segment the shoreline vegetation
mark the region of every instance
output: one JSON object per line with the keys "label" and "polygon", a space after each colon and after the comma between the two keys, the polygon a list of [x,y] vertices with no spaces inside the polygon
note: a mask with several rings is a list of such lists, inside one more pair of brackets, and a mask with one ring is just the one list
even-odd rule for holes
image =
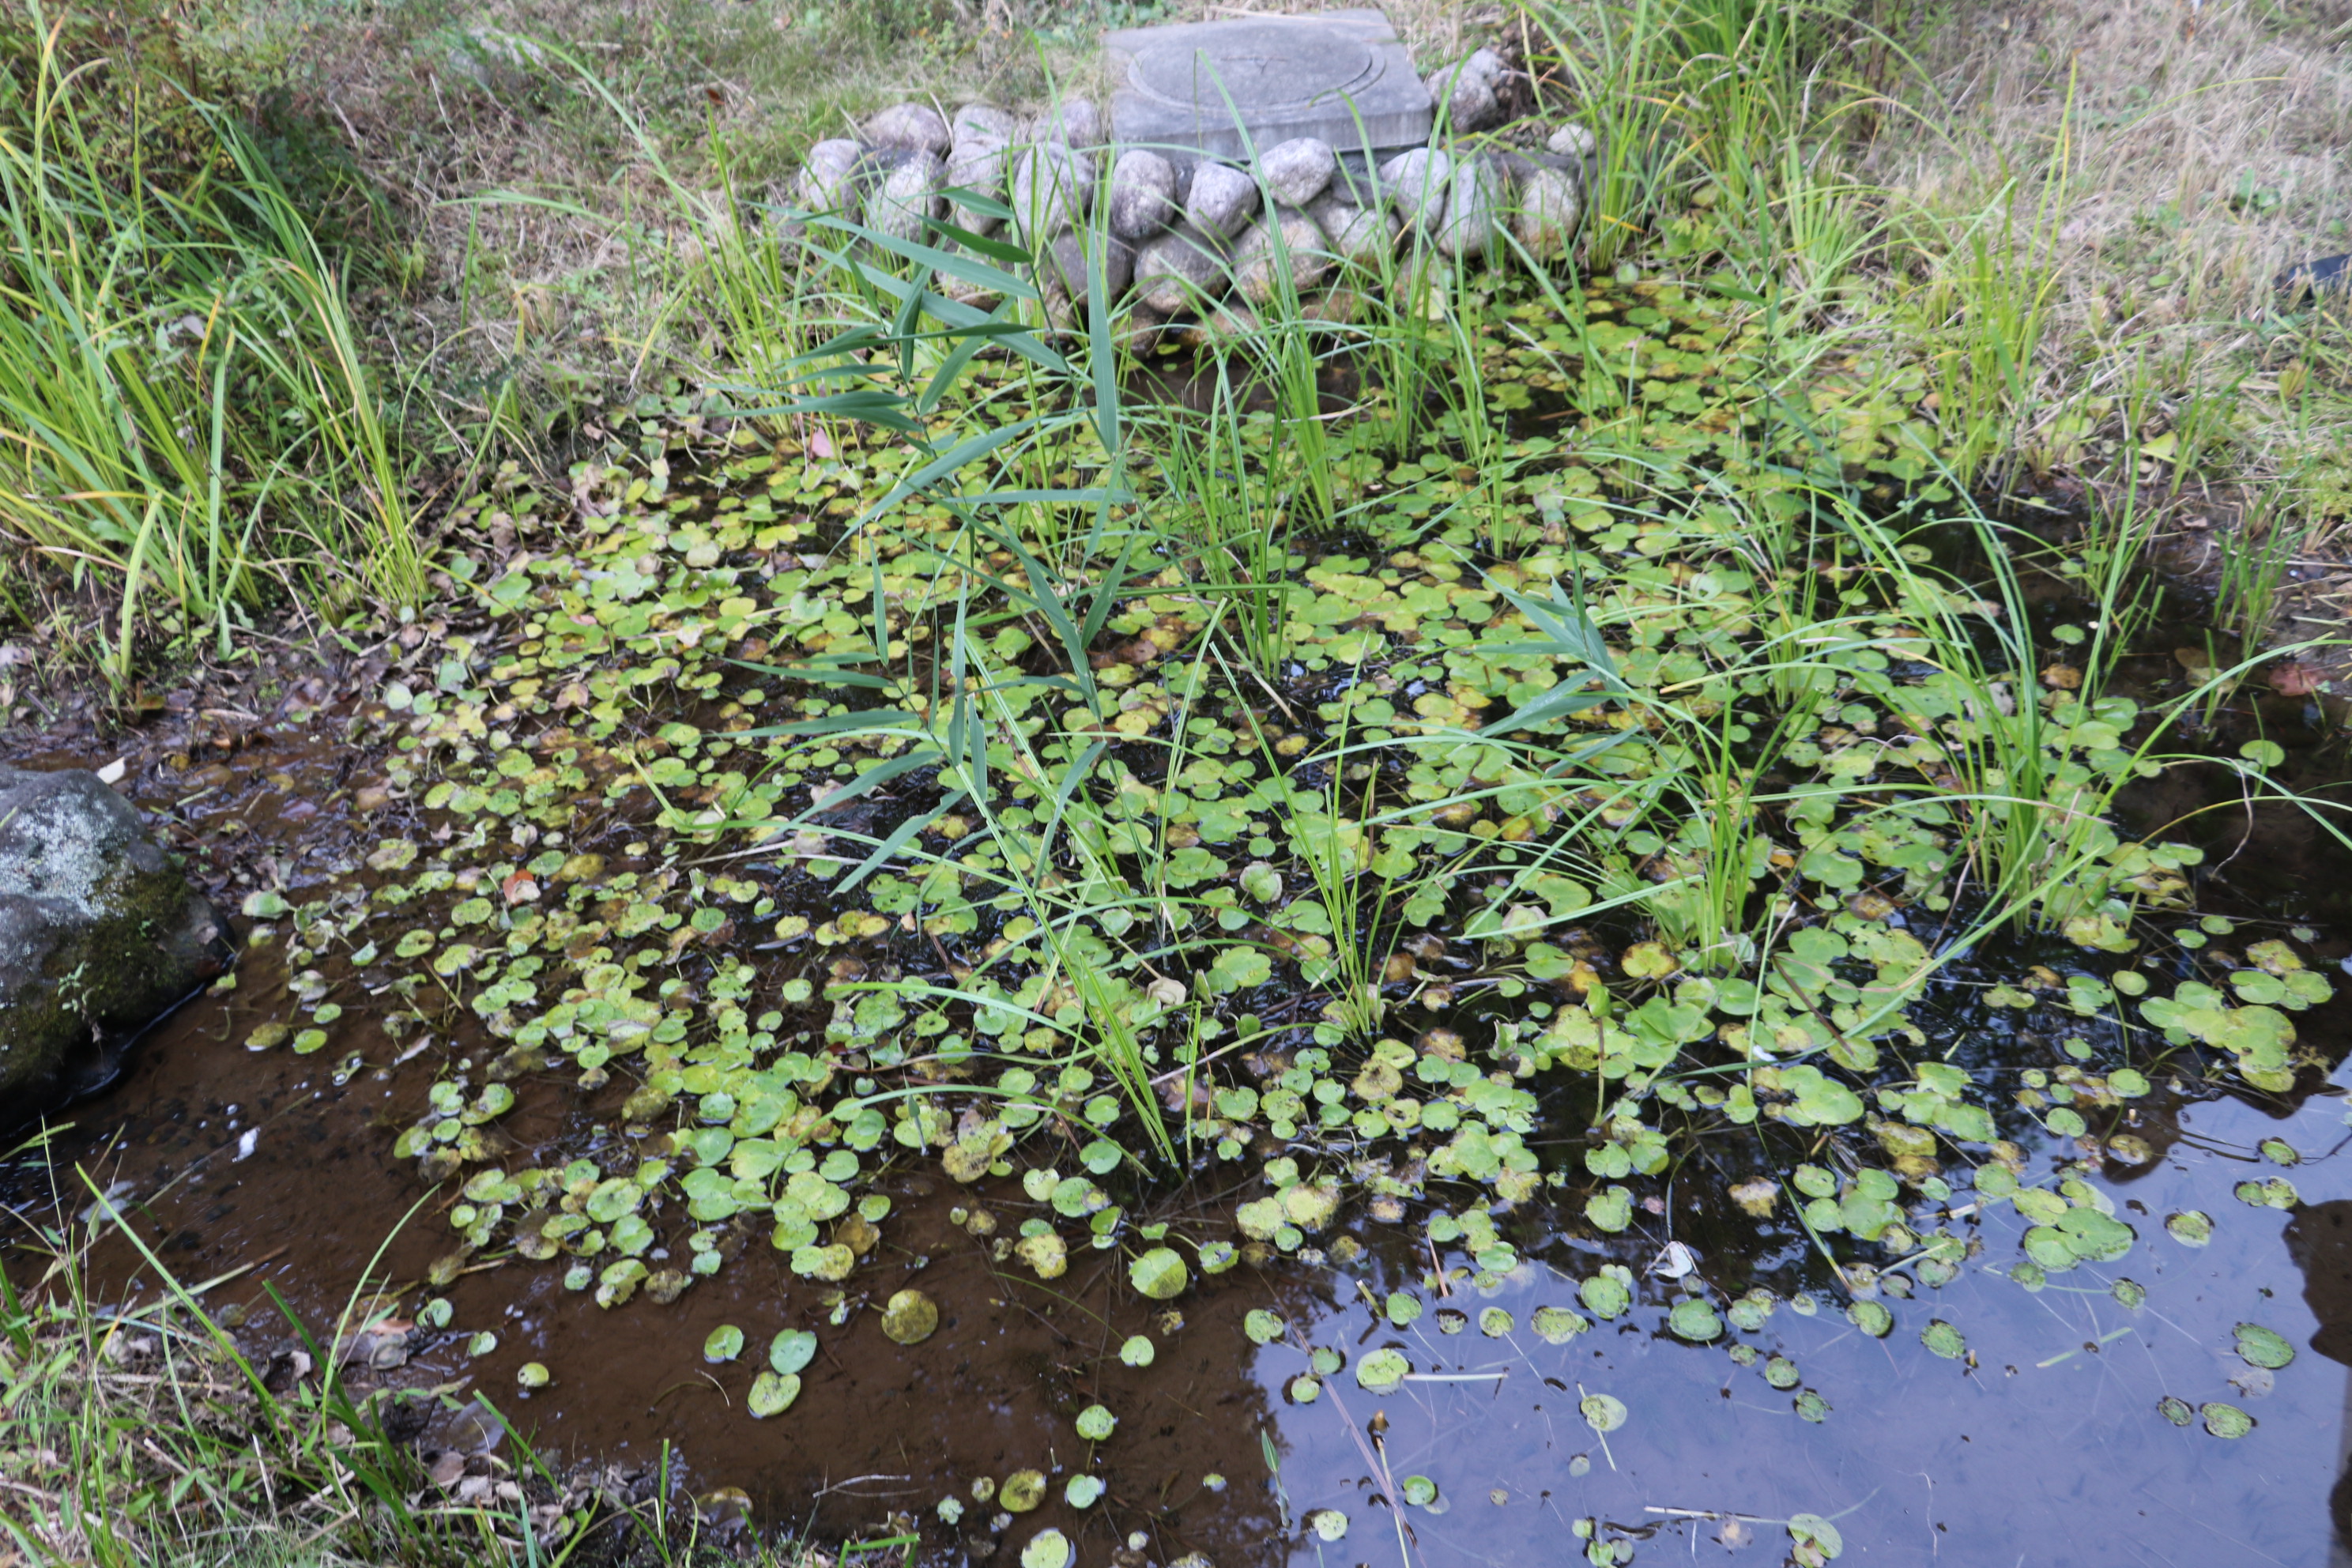
{"label": "shoreline vegetation", "polygon": [[[135,724],[166,689],[285,644],[399,649],[383,687],[337,719],[441,837],[353,866],[349,900],[231,889],[289,976],[340,963],[388,1017],[495,1036],[507,1077],[445,1060],[396,1152],[457,1193],[452,1259],[508,1247],[615,1306],[719,1269],[718,1226],[755,1212],[801,1278],[837,1280],[860,1255],[821,1229],[897,1150],[964,1182],[1014,1173],[1054,1129],[1106,1183],[1267,1160],[1241,1239],[1134,1233],[1094,1180],[1030,1168],[1066,1218],[1002,1252],[1051,1279],[1069,1246],[1128,1247],[1139,1292],[1309,1247],[1340,1201],[1425,1205],[1484,1270],[1510,1267],[1486,1211],[1592,1178],[1581,1214],[1614,1236],[1675,1139],[1731,1126],[1874,1132],[1847,1181],[1806,1163],[1787,1193],[1841,1281],[1904,1256],[1925,1285],[1969,1241],[1898,1219],[1894,1194],[2034,1194],[2022,1280],[2133,1245],[2091,1196],[2019,1185],[2021,1135],[2101,1136],[2063,1096],[2020,1112],[1958,1067],[1902,1068],[1938,972],[2015,931],[2072,944],[2080,973],[1996,990],[2088,1019],[2063,1082],[2110,1109],[2164,1082],[2284,1095],[2326,1068],[2288,1016],[2327,1000],[2302,931],[2209,973],[2189,942],[2143,963],[2145,933],[2206,909],[2205,806],[2132,837],[2118,804],[2170,768],[2202,768],[2347,841],[2264,724],[2266,701],[2341,707],[2339,531],[2352,507],[2352,295],[2282,293],[2278,275],[2342,249],[2352,77],[2343,26],[2296,6],[1640,0],[1392,11],[1425,67],[1484,43],[1507,53],[1534,123],[1581,120],[1602,142],[1576,271],[1454,270],[1417,251],[1370,264],[1349,321],[1273,303],[1174,398],[1103,312],[1055,331],[1022,268],[822,220],[780,247],[770,205],[806,144],[918,88],[1026,98],[1082,75],[1097,29],[1186,13],[867,0],[797,11],[402,1],[366,13],[224,0],[140,10],[14,9],[1,23],[0,716],[28,728],[91,690]],[[15,1222],[0,1306],[0,1563],[682,1563],[723,1552],[660,1476],[607,1488],[531,1456],[433,1475],[390,1402],[345,1386],[346,1341],[408,1307],[359,1299],[295,1368],[253,1363],[192,1280],[135,1303],[92,1293],[97,1238],[137,1239],[95,1189]],[[483,1136],[529,1073],[625,1097],[636,1173],[493,1165]],[[1536,1074],[1580,1075],[1606,1138],[1565,1175],[1527,1148]],[[322,978],[263,1048],[349,1051]],[[930,310],[919,286],[943,260],[1003,306],[992,322]],[[2186,626],[2172,670],[2123,674],[2151,629]],[[653,1273],[641,1208],[674,1226],[689,1268]],[[806,972],[765,1012],[753,947]],[[1475,1007],[1471,1055],[1437,1009]]]}

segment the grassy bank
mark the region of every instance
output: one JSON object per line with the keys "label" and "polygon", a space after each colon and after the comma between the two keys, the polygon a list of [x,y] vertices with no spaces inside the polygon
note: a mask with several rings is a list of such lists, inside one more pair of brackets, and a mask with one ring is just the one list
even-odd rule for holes
{"label": "grassy bank", "polygon": [[[319,890],[253,886],[245,910],[304,983],[250,1047],[390,1058],[362,1016],[436,1041],[396,1152],[452,1189],[446,1275],[491,1255],[561,1269],[566,1289],[651,1313],[758,1243],[819,1286],[853,1276],[891,1217],[883,1169],[932,1162],[955,1184],[1023,1173],[1042,1213],[997,1258],[1046,1281],[1100,1249],[1139,1293],[1313,1250],[1343,1204],[1462,1248],[1465,1279],[1517,1266],[1494,1216],[1554,1190],[1594,1241],[1627,1235],[1656,1177],[1704,1140],[1730,1176],[1783,1197],[1837,1279],[1934,1290],[1978,1238],[1971,1223],[1905,1219],[1896,1194],[2032,1212],[2021,1285],[2135,1245],[2083,1184],[2032,1188],[2019,1138],[2086,1139],[2079,1175],[2137,1140],[2085,1118],[2167,1084],[2280,1096],[2325,1066],[2291,1016],[2327,998],[2305,931],[2233,942],[2209,811],[2125,830],[2126,792],[2176,770],[2340,826],[2291,786],[2269,725],[2326,682],[2322,648],[2278,679],[2283,596],[2347,505],[2345,357],[2326,310],[2274,292],[2281,264],[2329,245],[2346,86],[2325,33],[2242,8],[1781,7],[1640,0],[1532,7],[1490,26],[1543,113],[1586,119],[1603,139],[1580,268],[1457,268],[1422,244],[1359,264],[1343,315],[1288,289],[1207,330],[1217,354],[1181,400],[1143,373],[1192,363],[1104,310],[1055,311],[1019,258],[940,231],[893,241],[829,219],[781,244],[767,204],[800,142],[847,112],[949,77],[1028,90],[1067,57],[945,15],[794,16],[780,40],[689,6],[555,30],[564,13],[324,19],[316,78],[285,67],[294,110],[341,124],[382,214],[331,246],[249,126],[175,108],[183,163],[130,175],[77,100],[70,35],[19,56],[18,291],[0,357],[15,453],[6,589],[27,625],[102,611],[105,651],[54,635],[121,680],[289,605],[355,635],[426,607],[356,725],[418,824]],[[77,1240],[59,1235],[7,1320],[21,1551],[134,1563],[207,1552],[219,1530],[435,1561],[573,1551],[537,1521],[562,1492],[425,1506],[415,1458],[329,1376],[276,1391],[183,1293],[149,1306],[89,1301]],[[2149,552],[2192,510],[2221,544],[2202,657],[2147,667],[2152,632],[2205,612],[2161,598]],[[613,1149],[595,1161],[498,1144],[519,1083],[610,1092]],[[1927,1035],[1944,985],[1964,984],[2063,1045],[2029,1078]],[[1143,1225],[1111,1197],[1225,1169],[1253,1194],[1232,1218]],[[1538,1084],[1563,1081],[1590,1112],[1578,1163],[1538,1157]],[[1437,11],[1408,19],[1432,52],[1482,35]],[[750,1394],[782,1415],[801,1387],[781,1363]]]}

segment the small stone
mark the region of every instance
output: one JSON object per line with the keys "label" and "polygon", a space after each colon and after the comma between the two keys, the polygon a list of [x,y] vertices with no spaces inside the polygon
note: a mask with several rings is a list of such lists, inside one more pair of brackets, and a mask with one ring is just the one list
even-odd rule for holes
{"label": "small stone", "polygon": [[1572,122],[1561,126],[1553,132],[1547,140],[1547,149],[1555,155],[1574,157],[1589,160],[1596,156],[1598,152],[1598,139],[1594,132],[1583,124]]}
{"label": "small stone", "polygon": [[[974,282],[956,274],[941,269],[932,273],[932,286],[936,291],[950,300],[980,310],[991,309],[1003,297],[1001,291],[988,285]],[[966,255],[961,247],[943,241],[937,247],[951,256]],[[992,258],[971,258],[992,268],[996,265]]]}
{"label": "small stone", "polygon": [[1165,328],[1165,336],[1181,346],[1197,350],[1215,348],[1253,337],[1260,331],[1260,321],[1255,310],[1244,301],[1226,300],[1205,309],[1197,320]]}
{"label": "small stone", "polygon": [[1306,211],[1323,232],[1327,247],[1341,265],[1374,268],[1382,253],[1393,244],[1400,221],[1386,209],[1357,206],[1334,191],[1307,205]]}
{"label": "small stone", "polygon": [[1143,246],[1135,264],[1135,282],[1142,305],[1166,317],[1186,310],[1201,309],[1223,294],[1232,281],[1219,241],[1188,226],[1180,226]]}
{"label": "small stone", "polygon": [[908,153],[885,174],[867,197],[864,214],[866,226],[881,235],[909,241],[921,238],[926,220],[945,217],[947,204],[940,194],[946,178],[946,164],[939,154],[926,151]]}
{"label": "small stone", "polygon": [[1454,165],[1451,156],[1442,150],[1414,147],[1382,164],[1379,172],[1381,186],[1391,195],[1407,226],[1433,227],[1445,213]]}
{"label": "small stone", "polygon": [[1019,118],[1009,111],[987,103],[975,102],[963,105],[957,110],[950,124],[952,146],[957,149],[969,145],[1008,145],[1017,139],[1020,129]]}
{"label": "small stone", "polygon": [[1092,158],[1058,142],[1045,142],[1020,153],[1012,180],[1012,205],[1024,241],[1033,246],[1076,225],[1085,216],[1095,178]]}
{"label": "small stone", "polygon": [[1260,194],[1255,182],[1241,171],[1225,165],[1204,162],[1195,168],[1185,205],[1185,217],[1192,226],[1221,238],[1233,238],[1257,210]]}
{"label": "small stone", "polygon": [[1521,245],[1538,259],[1557,259],[1568,255],[1582,215],[1580,184],[1567,174],[1542,168],[1521,182],[1511,215],[1511,229]]}
{"label": "small stone", "polygon": [[1508,195],[1507,179],[1499,166],[1486,158],[1470,158],[1457,165],[1448,191],[1444,217],[1435,236],[1440,249],[1449,256],[1463,258],[1484,256],[1494,244],[1495,234]]}
{"label": "small stone", "polygon": [[1120,153],[1112,170],[1108,198],[1108,226],[1113,233],[1131,241],[1145,241],[1165,229],[1177,216],[1175,170],[1166,158],[1146,149],[1129,149]]}
{"label": "small stone", "polygon": [[1100,110],[1091,100],[1071,98],[1038,116],[1032,129],[1034,140],[1055,142],[1076,150],[1089,150],[1101,144],[1104,140]]}
{"label": "small stone", "polygon": [[[986,104],[967,104],[958,110],[952,124],[953,144],[947,163],[946,184],[996,201],[1004,200],[1010,146],[1018,130],[1018,121],[1008,112]],[[986,235],[997,226],[997,217],[958,203],[952,208],[957,224],[973,232]]]}
{"label": "small stone", "polygon": [[1281,274],[1287,266],[1295,295],[1310,291],[1328,276],[1334,263],[1320,229],[1306,214],[1295,208],[1276,207],[1265,221],[1249,226],[1235,247],[1233,268],[1235,288],[1252,303],[1263,305],[1278,297]]}
{"label": "small stone", "polygon": [[[1076,310],[1086,310],[1089,302],[1092,276],[1088,254],[1089,237],[1069,230],[1055,237],[1048,246],[1041,270],[1049,290],[1061,294]],[[1091,244],[1100,247],[1106,290],[1106,303],[1115,302],[1127,293],[1134,275],[1135,249],[1125,240],[1110,234],[1091,236]]]}
{"label": "small stone", "polygon": [[845,139],[822,141],[810,150],[796,184],[796,195],[802,205],[814,212],[832,212],[846,206],[854,195],[856,172],[862,151],[856,142]]}
{"label": "small stone", "polygon": [[1497,93],[1509,74],[1502,59],[1491,50],[1481,48],[1456,65],[1433,73],[1425,79],[1433,106],[1440,110],[1446,128],[1457,135],[1483,131],[1499,122],[1504,116]]}
{"label": "small stone", "polygon": [[1263,152],[1258,160],[1258,171],[1273,201],[1284,206],[1303,207],[1323,194],[1339,170],[1337,156],[1329,145],[1318,138],[1303,137],[1288,140]]}
{"label": "small stone", "polygon": [[926,152],[943,159],[952,148],[953,137],[948,122],[933,109],[922,103],[906,102],[887,108],[869,119],[862,128],[863,138],[872,146],[914,152]]}

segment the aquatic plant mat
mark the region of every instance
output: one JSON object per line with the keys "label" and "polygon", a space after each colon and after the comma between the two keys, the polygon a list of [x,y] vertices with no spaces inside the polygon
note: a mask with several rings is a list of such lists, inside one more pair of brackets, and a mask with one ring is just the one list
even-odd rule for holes
{"label": "aquatic plant mat", "polygon": [[1123,356],[1100,320],[1057,338],[952,305],[845,254],[824,274],[870,310],[742,387],[646,396],[617,429],[635,449],[544,489],[509,473],[459,516],[444,608],[407,627],[381,692],[342,721],[374,762],[355,773],[290,734],[146,787],[199,833],[278,826],[244,903],[252,954],[236,985],[185,1010],[61,1151],[186,1274],[250,1263],[299,1305],[332,1313],[361,1276],[433,1447],[480,1392],[548,1450],[677,1468],[711,1509],[847,1541],[908,1537],[919,1561],[1024,1563],[1634,1561],[1751,1542],[1810,1564],[1847,1553],[1977,1561],[2319,1560],[2344,1395],[2326,1325],[2346,1321],[2330,980],[2343,942],[2249,910],[2217,868],[2257,812],[2317,868],[2337,850],[2326,808],[2277,782],[2299,731],[2231,667],[2156,660],[2129,509],[2040,532],[1988,518],[1940,478],[1932,432],[1853,363],[1774,364],[1764,306],[1690,286],[1419,273],[1374,333],[1300,321],[1255,363]]}

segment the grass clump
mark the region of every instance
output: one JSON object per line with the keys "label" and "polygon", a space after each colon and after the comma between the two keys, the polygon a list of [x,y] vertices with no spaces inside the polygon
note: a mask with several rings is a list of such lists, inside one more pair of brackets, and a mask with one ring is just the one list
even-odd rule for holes
{"label": "grass clump", "polygon": [[[36,10],[25,23],[32,36],[0,79],[0,212],[12,253],[0,325],[0,537],[8,547],[0,589],[21,615],[55,586],[84,590],[108,620],[100,665],[119,685],[131,677],[144,632],[211,646],[223,655],[274,593],[298,591],[331,616],[361,602],[411,606],[424,591],[421,542],[379,383],[347,305],[342,279],[291,195],[246,132],[203,105],[156,103],[138,88],[110,88],[102,62],[67,55],[64,27]],[[176,137],[179,155],[146,163],[150,141]]]}

